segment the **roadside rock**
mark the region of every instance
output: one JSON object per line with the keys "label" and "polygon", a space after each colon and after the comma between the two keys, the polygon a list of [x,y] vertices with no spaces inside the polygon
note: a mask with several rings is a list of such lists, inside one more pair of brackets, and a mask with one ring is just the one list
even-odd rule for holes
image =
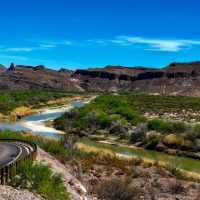
{"label": "roadside rock", "polygon": [[18,190],[14,188],[13,187],[0,185],[0,200],[44,200],[43,198],[38,195],[34,194],[31,192],[27,190]]}

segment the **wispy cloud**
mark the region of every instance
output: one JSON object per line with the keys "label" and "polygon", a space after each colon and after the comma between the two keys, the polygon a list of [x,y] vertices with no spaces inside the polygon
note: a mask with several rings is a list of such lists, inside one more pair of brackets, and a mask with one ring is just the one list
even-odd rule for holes
{"label": "wispy cloud", "polygon": [[51,44],[43,44],[39,45],[40,47],[41,48],[48,49],[53,48],[57,45]]}
{"label": "wispy cloud", "polygon": [[138,47],[143,50],[150,51],[174,52],[178,52],[182,50],[186,50],[191,49],[196,46],[200,46],[200,40],[186,39],[188,40],[182,39],[167,39],[142,37],[126,36],[117,36],[110,39],[91,39],[79,41],[73,40],[75,41],[67,40],[45,40],[29,39],[29,46],[27,43],[25,47],[12,47],[0,46],[0,51],[5,52],[29,52],[39,50],[50,50],[56,48],[62,48],[62,49],[68,46],[73,46],[78,48],[83,47],[90,47],[95,48],[99,46],[100,47],[104,47],[113,45],[125,47],[125,46],[133,48],[138,48]]}
{"label": "wispy cloud", "polygon": [[22,56],[18,56],[8,55],[0,55],[0,58],[3,59],[7,59],[16,60],[23,61],[27,60],[27,58]]}
{"label": "wispy cloud", "polygon": [[9,52],[30,52],[34,50],[34,48],[30,47],[14,47],[10,48],[0,47],[0,51]]}
{"label": "wispy cloud", "polygon": [[112,42],[119,45],[130,45],[135,46],[133,45],[140,44],[145,50],[158,51],[162,51],[177,52],[184,49],[189,49],[196,45],[200,45],[200,40],[192,40],[174,39],[152,39],[140,37],[123,36],[119,36],[114,39],[116,40],[109,40]]}
{"label": "wispy cloud", "polygon": [[[108,45],[108,41],[104,39],[90,39],[86,41],[86,43],[93,44],[95,44],[103,46],[107,46]],[[82,44],[84,44],[83,42]]]}
{"label": "wispy cloud", "polygon": [[38,46],[42,48],[50,48],[48,49],[53,48],[59,46],[69,46],[73,44],[73,42],[69,40],[50,40],[34,39],[26,39],[26,41],[33,43],[33,44]]}

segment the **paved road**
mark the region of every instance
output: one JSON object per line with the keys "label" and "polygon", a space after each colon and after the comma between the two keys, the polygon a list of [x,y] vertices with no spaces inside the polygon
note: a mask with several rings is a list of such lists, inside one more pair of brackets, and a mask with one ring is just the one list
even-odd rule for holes
{"label": "paved road", "polygon": [[22,159],[23,157],[27,156],[29,152],[27,148],[23,145],[15,143],[14,144],[8,143],[0,143],[0,167],[7,165],[15,161],[16,160]]}

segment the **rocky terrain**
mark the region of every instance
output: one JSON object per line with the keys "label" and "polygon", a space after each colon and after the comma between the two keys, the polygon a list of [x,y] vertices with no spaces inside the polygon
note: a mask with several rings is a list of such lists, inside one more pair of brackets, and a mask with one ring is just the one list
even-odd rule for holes
{"label": "rocky terrain", "polygon": [[44,66],[35,66],[37,67],[10,64],[12,65],[7,69],[2,65],[0,65],[0,89],[56,89],[66,91],[77,91],[100,92],[112,92],[125,91],[144,92],[160,94],[177,94],[195,96],[200,96],[200,62],[191,62],[189,63],[172,63],[168,66],[160,69],[141,67],[108,66],[101,68],[91,68],[86,70],[80,69],[76,70],[75,72],[62,68],[58,71],[49,69]]}
{"label": "rocky terrain", "polygon": [[33,194],[33,193],[27,190],[22,190],[14,189],[13,187],[9,186],[0,185],[0,200],[45,200],[37,194]]}

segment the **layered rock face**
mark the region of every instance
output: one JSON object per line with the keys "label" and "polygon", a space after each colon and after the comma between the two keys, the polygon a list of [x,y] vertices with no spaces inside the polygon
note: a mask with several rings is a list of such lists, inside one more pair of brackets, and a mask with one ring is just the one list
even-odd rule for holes
{"label": "layered rock face", "polygon": [[125,91],[144,92],[162,94],[176,94],[196,96],[200,96],[200,62],[191,62],[189,63],[172,63],[166,67],[161,69],[138,67],[111,66],[107,66],[103,68],[93,68],[86,70],[79,69],[75,72],[62,68],[58,71],[49,69],[44,66],[35,66],[37,67],[19,65],[15,66],[13,63],[7,70],[3,65],[0,65],[0,89],[8,90],[17,89],[54,89],[64,91],[71,91],[75,92],[79,91],[96,92],[121,92]]}
{"label": "layered rock face", "polygon": [[125,91],[144,92],[166,94],[178,94],[198,96],[200,95],[200,62],[192,62],[190,63],[172,63],[168,66],[164,68],[160,69],[149,68],[139,67],[132,67],[112,66],[108,66],[102,69],[77,70],[72,76],[82,81],[81,85],[85,90],[90,91],[97,92],[95,91],[103,92],[107,91],[110,92]]}

